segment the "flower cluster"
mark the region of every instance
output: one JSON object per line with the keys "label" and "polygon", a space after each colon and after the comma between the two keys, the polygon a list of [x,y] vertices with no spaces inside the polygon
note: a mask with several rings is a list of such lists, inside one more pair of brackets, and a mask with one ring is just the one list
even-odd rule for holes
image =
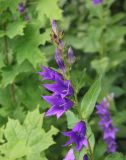
{"label": "flower cluster", "polygon": [[[64,33],[63,31],[59,32],[57,29],[56,21],[54,19],[52,22],[52,31],[51,35],[53,43],[56,45],[56,49],[55,58],[57,65],[58,65],[61,72],[58,72],[53,69],[49,68],[43,66],[41,72],[39,72],[39,75],[43,77],[43,80],[47,80],[51,82],[52,83],[46,84],[43,86],[53,94],[49,96],[43,96],[43,99],[48,102],[51,106],[50,108],[45,114],[46,117],[55,115],[57,118],[58,119],[68,110],[74,105],[73,101],[69,98],[72,96],[73,96],[74,90],[71,84],[70,80],[66,79],[66,73],[68,73],[68,69],[67,71],[68,66],[70,66],[74,63],[75,59],[73,51],[71,47],[68,49],[67,56],[63,55],[65,46],[62,41],[62,40]],[[63,135],[68,137],[71,139],[63,146],[71,145],[69,144],[75,143],[76,145],[76,150],[79,151],[83,148],[81,147],[88,147],[88,142],[86,136],[86,125],[84,121],[81,121],[77,123],[72,130],[72,131],[62,133],[64,134]],[[75,160],[74,152],[73,149],[70,149],[66,156],[64,160]],[[88,160],[88,158],[86,154],[84,157],[84,160]],[[65,56],[65,61],[64,59]]]}
{"label": "flower cluster", "polygon": [[101,2],[102,4],[102,0],[93,0],[93,4],[96,5],[100,4]]}
{"label": "flower cluster", "polygon": [[29,19],[29,17],[26,10],[26,5],[22,2],[23,3],[19,3],[18,6],[18,10],[20,14],[24,19],[24,20],[28,21]]}
{"label": "flower cluster", "polygon": [[59,73],[50,68],[44,67],[42,67],[43,71],[38,73],[43,77],[44,80],[50,80],[54,82],[55,83],[48,84],[44,84],[44,87],[54,93],[50,96],[43,96],[44,99],[50,104],[51,104],[51,108],[47,111],[45,115],[48,116],[56,115],[57,118],[59,118],[69,109],[73,106],[73,102],[68,98],[68,96],[72,96],[73,92],[73,88],[69,80],[64,80],[62,75]]}
{"label": "flower cluster", "polygon": [[106,98],[104,98],[102,102],[98,105],[96,105],[97,110],[96,114],[97,113],[100,119],[99,124],[100,127],[103,131],[103,138],[108,147],[108,149],[107,149],[109,153],[113,153],[117,151],[116,150],[117,146],[115,141],[116,135],[116,131],[117,133],[118,129],[114,127],[112,123],[112,119],[110,115],[109,108],[110,103],[109,102],[110,98],[109,100]]}

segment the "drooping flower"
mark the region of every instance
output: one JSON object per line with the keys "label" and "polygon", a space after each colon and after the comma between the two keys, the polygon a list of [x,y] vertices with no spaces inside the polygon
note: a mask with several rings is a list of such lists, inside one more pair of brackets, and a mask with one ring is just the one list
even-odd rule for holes
{"label": "drooping flower", "polygon": [[62,160],[75,160],[75,158],[73,149],[70,149],[67,154],[65,158],[65,159]]}
{"label": "drooping flower", "polygon": [[60,68],[62,72],[65,73],[66,71],[64,62],[63,62],[61,53],[59,49],[57,48],[56,47],[55,59],[59,67],[59,70]]}
{"label": "drooping flower", "polygon": [[83,160],[88,160],[88,156],[86,155],[84,155]]}
{"label": "drooping flower", "polygon": [[93,0],[93,4],[96,5],[103,3],[102,2],[102,0]]}
{"label": "drooping flower", "polygon": [[112,123],[112,119],[110,115],[109,109],[109,105],[110,105],[107,99],[105,97],[102,102],[98,105],[96,105],[97,112],[96,112],[98,115],[100,119],[99,124],[100,128],[103,130],[103,138],[108,147],[107,149],[109,153],[113,153],[116,152],[117,147],[115,139],[116,139],[116,133],[118,130],[118,129],[114,127]]}
{"label": "drooping flower", "polygon": [[44,66],[42,67],[43,71],[38,73],[40,74],[39,75],[43,77],[43,80],[53,80],[54,81],[58,79],[62,79],[63,78],[61,74],[50,68],[48,68]]}
{"label": "drooping flower", "polygon": [[26,8],[24,4],[25,3],[19,3],[18,7],[18,11],[21,13],[23,13],[24,12]]}
{"label": "drooping flower", "polygon": [[43,97],[48,103],[52,105],[50,109],[46,112],[45,116],[49,116],[56,115],[57,119],[59,118],[68,110],[73,106],[73,103],[70,99],[66,98],[62,98],[60,95],[54,94],[51,96],[43,96]]}
{"label": "drooping flower", "polygon": [[84,121],[81,121],[77,123],[72,130],[73,131],[64,132],[63,135],[68,137],[70,138],[69,141],[63,146],[71,145],[69,144],[75,143],[76,145],[76,150],[79,151],[81,150],[83,146],[86,147],[88,147],[88,142],[86,136],[86,125]]}
{"label": "drooping flower", "polygon": [[68,62],[69,64],[73,64],[75,60],[75,57],[72,49],[71,46],[68,50],[67,58],[68,56],[67,60],[68,58]]}
{"label": "drooping flower", "polygon": [[73,91],[74,93],[73,88],[71,85],[70,81],[68,80],[57,79],[54,84],[44,84],[44,87],[50,91],[51,91],[57,94],[60,94],[63,99],[64,97],[73,95]]}

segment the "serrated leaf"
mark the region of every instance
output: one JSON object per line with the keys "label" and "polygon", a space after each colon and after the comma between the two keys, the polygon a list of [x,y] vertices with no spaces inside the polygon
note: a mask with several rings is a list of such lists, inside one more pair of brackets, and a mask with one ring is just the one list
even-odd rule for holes
{"label": "serrated leaf", "polygon": [[89,117],[92,113],[94,109],[95,105],[96,102],[101,90],[101,77],[98,77],[100,78],[96,80],[92,85],[84,96],[81,103],[81,111],[82,117],[86,118],[90,118]]}
{"label": "serrated leaf", "polygon": [[71,111],[67,111],[66,114],[67,120],[67,124],[69,129],[72,129],[77,122],[79,122],[79,120],[75,114]]}
{"label": "serrated leaf", "polygon": [[45,160],[46,159],[43,152],[42,156],[41,153],[51,145],[55,143],[54,142],[52,136],[57,134],[58,130],[52,126],[50,130],[47,132],[45,132],[42,128],[43,116],[39,113],[38,108],[37,109],[31,112],[29,112],[23,124],[20,124],[18,120],[9,119],[7,124],[5,128],[3,129],[3,133],[6,140],[6,142],[0,145],[0,152],[3,156],[4,153],[4,157],[3,158],[10,160],[16,160],[19,158],[23,158],[25,155],[26,159],[27,160],[35,160],[33,159],[37,158],[37,160],[42,160],[42,158],[43,156]]}
{"label": "serrated leaf", "polygon": [[5,32],[6,36],[7,36],[12,39],[13,38],[18,35],[24,35],[24,32],[23,31],[26,25],[26,22],[18,21],[16,21],[8,24],[6,34]]}
{"label": "serrated leaf", "polygon": [[[44,44],[46,40],[48,40],[49,37],[46,34],[46,36],[42,34],[40,34],[39,28],[40,30],[40,25],[34,24],[32,24],[28,26],[25,31],[25,35],[21,37],[21,38],[17,40],[16,45],[15,52],[16,50],[17,56],[17,62],[20,64],[27,59],[35,68],[39,65],[37,64],[45,65],[46,63],[46,59],[43,53],[40,51],[39,46],[39,45],[43,43]],[[48,39],[43,39],[46,38]],[[23,45],[23,50],[22,48]]]}
{"label": "serrated leaf", "polygon": [[7,85],[13,83],[17,75],[20,75],[18,74],[23,73],[31,71],[32,68],[30,64],[26,62],[23,63],[19,65],[17,65],[11,68],[6,68],[8,69],[3,70],[2,74],[2,78],[1,87],[5,88]]}
{"label": "serrated leaf", "polygon": [[50,0],[52,1],[48,0],[44,1],[46,0],[39,0],[37,8],[38,16],[38,18],[41,22],[42,20],[42,18],[45,14],[50,20],[54,19],[58,19],[57,20],[62,18],[62,11],[58,6],[57,4],[58,0]]}

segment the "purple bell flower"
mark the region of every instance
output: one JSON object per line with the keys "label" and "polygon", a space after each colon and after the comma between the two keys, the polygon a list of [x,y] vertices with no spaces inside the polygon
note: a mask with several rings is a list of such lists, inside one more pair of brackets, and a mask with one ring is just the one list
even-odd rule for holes
{"label": "purple bell flower", "polygon": [[59,67],[64,74],[66,71],[64,62],[63,62],[61,53],[59,49],[57,48],[56,47],[55,59]]}
{"label": "purple bell flower", "polygon": [[117,151],[116,150],[117,146],[115,141],[116,137],[116,133],[118,130],[118,129],[114,127],[112,123],[112,119],[110,115],[109,108],[109,103],[105,97],[102,102],[98,105],[96,105],[96,109],[97,109],[96,113],[97,113],[100,119],[99,124],[100,127],[103,131],[103,138],[108,147],[107,149],[109,153],[113,153]]}
{"label": "purple bell flower", "polygon": [[45,116],[48,116],[46,117],[56,115],[57,119],[59,118],[68,110],[73,106],[73,102],[67,98],[62,98],[60,95],[54,94],[51,96],[43,96],[43,97],[48,103],[52,105],[50,109],[46,112]]}
{"label": "purple bell flower", "polygon": [[63,146],[71,145],[69,144],[75,143],[76,145],[76,150],[79,151],[81,150],[83,146],[86,147],[88,147],[88,142],[86,136],[86,125],[84,121],[81,121],[77,123],[72,130],[72,131],[62,133],[64,134],[63,135],[68,137],[71,139]]}
{"label": "purple bell flower", "polygon": [[49,90],[57,94],[60,94],[62,98],[66,97],[67,96],[71,96],[72,95],[74,91],[73,90],[73,86],[72,88],[71,84],[69,80],[65,80],[67,81],[61,79],[57,79],[55,83],[53,84],[44,84],[44,87]]}
{"label": "purple bell flower", "polygon": [[65,159],[62,160],[75,160],[75,158],[73,149],[70,149],[67,154],[65,158]]}
{"label": "purple bell flower", "polygon": [[93,0],[93,4],[96,5],[103,3],[102,2],[102,0]]}
{"label": "purple bell flower", "polygon": [[88,160],[88,156],[86,155],[84,155],[83,160]]}
{"label": "purple bell flower", "polygon": [[73,64],[75,60],[75,57],[72,49],[71,46],[68,50],[68,56],[67,54],[68,58],[68,62],[69,64]]}
{"label": "purple bell flower", "polygon": [[21,13],[23,13],[25,10],[26,9],[24,4],[23,3],[19,3],[18,7],[18,11]]}
{"label": "purple bell flower", "polygon": [[50,68],[44,67],[43,65],[42,69],[43,71],[42,72],[38,72],[41,77],[42,75],[43,79],[44,80],[53,80],[54,81],[58,79],[62,79],[63,78],[61,74]]}

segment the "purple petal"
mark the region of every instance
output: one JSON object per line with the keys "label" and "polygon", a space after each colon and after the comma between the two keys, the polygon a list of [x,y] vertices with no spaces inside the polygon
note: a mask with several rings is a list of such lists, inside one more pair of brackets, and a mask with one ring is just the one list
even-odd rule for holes
{"label": "purple petal", "polygon": [[68,50],[68,56],[67,54],[68,58],[68,62],[69,64],[73,64],[75,60],[75,57],[72,49],[71,46]]}
{"label": "purple petal", "polygon": [[67,154],[64,160],[75,160],[75,158],[74,154],[73,149],[70,149]]}
{"label": "purple petal", "polygon": [[57,28],[56,21],[54,19],[52,22],[52,28],[53,32],[57,35]]}

